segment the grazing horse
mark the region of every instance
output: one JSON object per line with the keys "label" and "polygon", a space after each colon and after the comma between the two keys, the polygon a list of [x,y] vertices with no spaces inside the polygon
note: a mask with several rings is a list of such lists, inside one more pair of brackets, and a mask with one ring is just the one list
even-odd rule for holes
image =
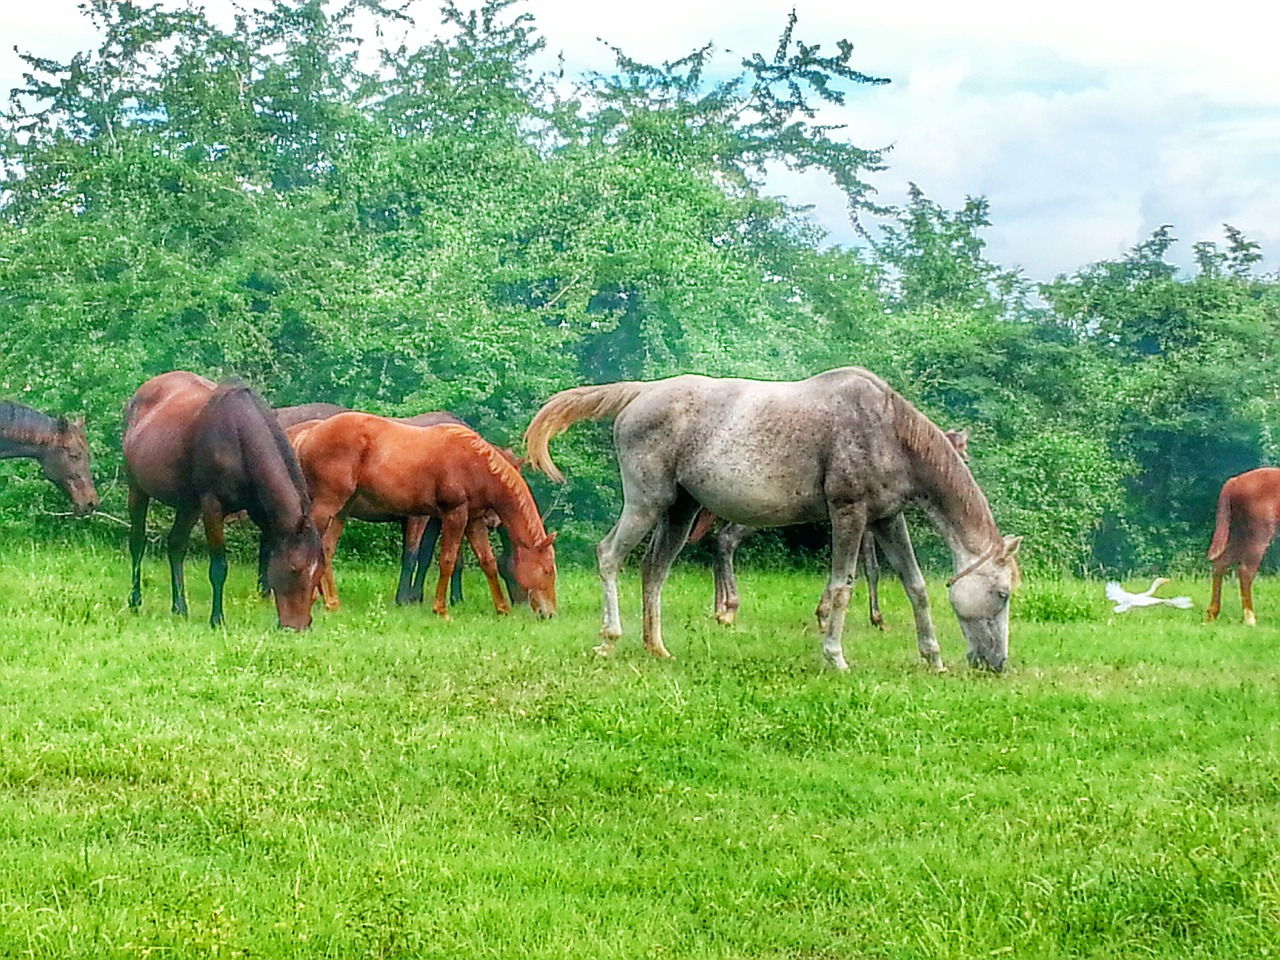
{"label": "grazing horse", "polygon": [[1206,622],[1216,620],[1221,608],[1221,588],[1224,575],[1231,566],[1238,565],[1238,572],[1244,623],[1251,626],[1256,625],[1256,616],[1253,608],[1252,585],[1264,556],[1280,522],[1280,468],[1263,467],[1229,478],[1223,485],[1217,502],[1215,531],[1207,555],[1213,563],[1211,600],[1206,612]]}
{"label": "grazing horse", "polygon": [[182,562],[195,519],[203,519],[210,555],[210,579],[213,589],[211,626],[222,623],[222,594],[227,572],[223,518],[243,509],[261,530],[268,554],[267,579],[275,595],[280,625],[300,630],[310,627],[312,602],[323,560],[322,542],[310,516],[311,502],[299,465],[272,412],[257,394],[237,380],[218,385],[193,373],[174,371],[150,379],[135,392],[126,409],[123,445],[129,490],[133,585],[129,603],[134,609],[141,605],[141,564],[145,543],[146,514],[152,497],[175,508],[175,520],[168,536],[173,613],[187,614]]}
{"label": "grazing horse", "polygon": [[23,404],[0,400],[0,459],[15,458],[32,458],[38,460],[45,477],[65,492],[71,499],[74,515],[82,517],[96,511],[99,501],[91,475],[90,456],[85,435],[83,418],[52,417]]}
{"label": "grazing horse", "polygon": [[[376,513],[357,503],[349,513],[349,517],[370,522],[400,522],[402,529],[402,546],[401,569],[395,597],[396,604],[421,603],[426,572],[431,562],[441,530],[440,519],[428,517],[394,517]],[[294,428],[309,422],[327,419],[340,413],[353,412],[348,408],[325,402],[316,402],[302,405],[276,408],[277,420],[295,443]],[[527,601],[526,591],[514,580],[510,539],[498,525],[503,548],[498,560],[499,573],[513,602]],[[467,427],[464,421],[446,411],[433,411],[403,418],[389,418],[415,426],[431,426],[450,423]],[[450,583],[449,600],[450,604],[462,602],[462,565],[460,556]],[[499,449],[518,469],[524,464],[511,451]],[[268,593],[262,573],[264,558],[260,555],[260,585],[264,597]],[[488,517],[488,525],[492,530],[496,517]]]}
{"label": "grazing horse", "polygon": [[535,415],[525,434],[530,462],[556,480],[564,479],[549,455],[549,440],[579,420],[614,418],[614,442],[621,470],[624,504],[620,518],[597,548],[605,604],[600,654],[609,654],[622,631],[616,580],[624,558],[652,529],[653,535],[642,565],[643,635],[646,648],[655,656],[669,656],[661,638],[661,588],[673,561],[685,543],[700,506],[729,521],[752,527],[773,527],[829,519],[833,538],[831,574],[817,610],[825,658],[835,669],[847,669],[841,643],[861,539],[868,525],[900,576],[914,610],[920,655],[938,671],[944,668],[930,616],[924,581],[914,558],[902,509],[919,504],[950,546],[956,570],[948,594],[967,640],[969,662],[997,672],[1004,668],[1008,647],[1008,599],[1019,578],[1015,556],[1022,538],[1002,538],[982,492],[944,433],[872,372],[846,366],[797,382],[767,382],[686,375],[650,382],[628,382],[573,388],[554,395]]}
{"label": "grazing horse", "polygon": [[498,582],[497,563],[490,545],[485,518],[490,511],[498,516],[512,539],[515,580],[528,592],[529,602],[538,616],[552,616],[556,611],[554,534],[547,535],[531,493],[516,467],[494,447],[469,428],[453,424],[419,427],[368,414],[348,412],[315,423],[298,439],[297,452],[313,497],[313,517],[324,538],[326,606],[337,602],[331,562],[345,522],[355,505],[383,516],[431,516],[441,520],[440,571],[433,611],[447,617],[445,595],[463,536],[469,540],[489,583],[495,606],[501,614],[511,610]]}
{"label": "grazing horse", "polygon": [[[740,605],[733,560],[737,547],[756,529],[738,524],[725,524],[716,536],[713,569],[715,593],[715,617],[721,623],[728,625],[733,623]],[[886,629],[878,601],[879,563],[873,533],[868,529],[863,535],[860,547],[864,573],[868,587],[869,619],[871,624],[882,630]],[[945,430],[944,435],[965,462],[969,462],[968,443],[969,432],[967,427],[962,430]],[[703,509],[699,514],[689,541],[696,542],[704,536],[717,518]]]}

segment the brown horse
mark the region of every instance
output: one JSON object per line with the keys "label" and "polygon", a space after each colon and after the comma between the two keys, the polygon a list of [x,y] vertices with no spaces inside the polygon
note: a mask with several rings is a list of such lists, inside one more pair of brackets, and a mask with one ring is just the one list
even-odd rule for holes
{"label": "brown horse", "polygon": [[91,475],[90,456],[85,435],[83,418],[51,417],[23,404],[0,400],[0,459],[15,458],[32,458],[39,461],[44,476],[69,495],[75,516],[85,516],[96,510],[99,501]]}
{"label": "brown horse", "polygon": [[175,371],[152,378],[138,389],[126,408],[123,446],[129,490],[133,584],[129,602],[134,609],[141,605],[141,564],[145,543],[146,514],[152,497],[175,508],[175,519],[167,539],[174,613],[187,614],[182,564],[195,520],[202,517],[210,554],[210,580],[213,587],[211,626],[222,623],[222,594],[227,572],[223,520],[226,514],[244,510],[262,531],[269,555],[267,578],[275,595],[280,625],[300,630],[310,627],[312,600],[324,560],[320,537],[310,517],[311,502],[299,465],[271,410],[251,389],[235,380],[218,386],[194,373]]}
{"label": "brown horse", "polygon": [[541,616],[552,616],[556,610],[554,536],[547,534],[527,485],[516,468],[501,453],[472,430],[453,424],[419,427],[353,411],[318,422],[299,438],[297,452],[313,496],[313,519],[324,535],[326,604],[336,599],[332,569],[333,554],[344,524],[354,505],[387,516],[429,516],[441,519],[440,574],[432,610],[446,617],[445,595],[463,536],[469,540],[488,579],[495,606],[502,613],[510,609],[498,583],[497,567],[483,519],[489,511],[497,514],[513,541],[515,579],[527,591],[532,609]]}
{"label": "brown horse", "polygon": [[[357,501],[348,517],[369,522],[399,522],[402,530],[402,550],[400,574],[395,595],[396,604],[422,603],[425,576],[434,554],[441,530],[440,519],[432,517],[402,517],[379,514]],[[341,413],[352,412],[349,408],[326,402],[315,402],[301,405],[276,408],[277,419],[295,445],[296,439],[292,429],[312,421],[324,420]],[[498,558],[499,574],[505,584],[512,602],[525,602],[528,595],[514,578],[511,540],[492,513],[488,518],[489,529],[498,528],[503,550]],[[431,411],[409,417],[388,419],[421,427],[444,424],[469,425],[447,411]],[[462,601],[462,564],[460,555],[450,582],[449,603],[454,604]],[[259,584],[264,597],[270,593],[265,583],[265,557],[259,554]],[[519,470],[524,463],[510,449],[498,449]]]}
{"label": "brown horse", "polygon": [[1237,565],[1242,603],[1244,624],[1257,625],[1252,596],[1252,585],[1264,556],[1280,522],[1280,468],[1263,467],[1229,478],[1221,488],[1216,511],[1216,527],[1207,556],[1213,563],[1211,600],[1206,612],[1206,621],[1216,620],[1221,608],[1221,590],[1223,577],[1231,566]]}
{"label": "brown horse", "polygon": [[[728,625],[734,623],[740,604],[733,559],[737,548],[756,528],[731,523],[723,525],[715,538],[713,573],[715,598],[715,617],[721,623]],[[863,535],[860,551],[868,587],[869,619],[872,625],[882,630],[886,630],[878,599],[879,562],[873,533],[868,529]],[[943,435],[967,463],[970,459],[967,447],[969,432],[967,427],[961,430],[947,429]],[[703,509],[699,515],[690,536],[690,543],[696,542],[706,535],[717,518]]]}
{"label": "brown horse", "polygon": [[661,636],[661,588],[701,506],[729,521],[753,527],[777,527],[828,519],[833,537],[831,572],[817,610],[826,661],[837,669],[847,669],[841,639],[863,533],[870,526],[902,580],[915,615],[919,654],[936,669],[944,669],[924,582],[910,546],[903,509],[917,503],[949,544],[956,572],[949,581],[949,598],[967,640],[971,664],[999,672],[1008,660],[1008,601],[1019,577],[1016,556],[1022,538],[1001,536],[984,495],[944,433],[880,378],[860,368],[846,366],[797,382],[770,382],[686,375],[650,382],[634,381],[573,388],[556,394],[536,413],[525,434],[531,464],[555,480],[564,479],[549,454],[549,440],[580,419],[612,419],[624,500],[621,517],[597,548],[604,603],[601,654],[609,654],[622,631],[617,578],[626,555],[652,532],[642,566],[642,618],[644,646],[655,656],[669,656]]}

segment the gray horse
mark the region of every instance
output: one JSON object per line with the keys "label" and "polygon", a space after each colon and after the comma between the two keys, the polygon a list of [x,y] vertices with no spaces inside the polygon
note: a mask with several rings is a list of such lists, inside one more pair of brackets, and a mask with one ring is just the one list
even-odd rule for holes
{"label": "gray horse", "polygon": [[622,632],[616,578],[626,556],[652,529],[653,535],[642,566],[644,646],[655,656],[669,656],[661,637],[661,587],[702,506],[730,522],[752,527],[774,527],[828,519],[832,528],[832,569],[817,612],[826,660],[838,670],[848,669],[840,643],[862,536],[868,526],[902,580],[915,615],[920,655],[936,670],[945,670],[932,624],[924,580],[914,557],[902,509],[911,503],[920,506],[950,546],[956,573],[949,581],[949,597],[968,642],[968,661],[996,672],[1004,669],[1008,646],[1008,600],[1020,577],[1015,557],[1022,538],[1001,537],[986,500],[957,451],[938,428],[875,374],[846,366],[797,382],[768,382],[687,375],[651,382],[631,381],[569,389],[556,394],[536,413],[525,434],[530,463],[557,481],[564,480],[549,454],[549,440],[579,420],[614,418],[614,440],[623,479],[623,513],[597,549],[604,599],[601,654],[608,654]]}

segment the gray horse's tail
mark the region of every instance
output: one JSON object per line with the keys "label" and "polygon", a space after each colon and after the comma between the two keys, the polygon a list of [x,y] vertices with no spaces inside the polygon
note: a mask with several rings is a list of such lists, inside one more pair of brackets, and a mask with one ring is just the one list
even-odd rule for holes
{"label": "gray horse's tail", "polygon": [[562,391],[552,396],[535,415],[525,433],[528,461],[534,467],[544,472],[554,481],[563,482],[564,476],[551,459],[548,442],[579,420],[602,420],[614,417],[651,384],[640,381],[624,381],[610,384],[582,386]]}

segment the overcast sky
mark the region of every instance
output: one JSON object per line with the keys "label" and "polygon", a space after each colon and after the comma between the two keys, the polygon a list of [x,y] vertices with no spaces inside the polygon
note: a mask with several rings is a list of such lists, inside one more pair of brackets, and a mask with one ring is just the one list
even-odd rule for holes
{"label": "overcast sky", "polygon": [[[891,147],[888,169],[871,178],[883,202],[901,202],[910,181],[948,209],[958,208],[968,194],[988,197],[993,225],[985,234],[990,259],[1039,281],[1121,254],[1166,222],[1180,239],[1172,258],[1188,266],[1194,241],[1223,239],[1222,223],[1231,223],[1263,247],[1265,271],[1280,271],[1280,6],[1231,0],[1195,5],[1083,0],[1067,3],[881,0],[865,4],[850,0],[647,0],[643,3],[586,3],[581,0],[530,0],[523,7],[534,15],[551,54],[563,52],[568,72],[609,69],[612,56],[601,39],[644,61],[672,60],[709,41],[732,52],[721,61],[732,70],[737,58],[758,51],[771,54],[792,6],[799,16],[796,36],[834,54],[837,38],[854,42],[854,68],[893,80],[891,85],[850,89],[846,106],[823,114],[822,121],[847,124],[847,137],[860,147]],[[15,1],[0,11],[0,90],[20,83],[20,65],[12,48],[60,59],[97,42],[73,0]],[[815,206],[813,215],[835,242],[853,242],[842,195],[819,178],[772,177],[770,190]],[[438,25],[437,3],[421,0],[412,9],[427,30]],[[233,7],[227,0],[203,3],[216,20]]]}

